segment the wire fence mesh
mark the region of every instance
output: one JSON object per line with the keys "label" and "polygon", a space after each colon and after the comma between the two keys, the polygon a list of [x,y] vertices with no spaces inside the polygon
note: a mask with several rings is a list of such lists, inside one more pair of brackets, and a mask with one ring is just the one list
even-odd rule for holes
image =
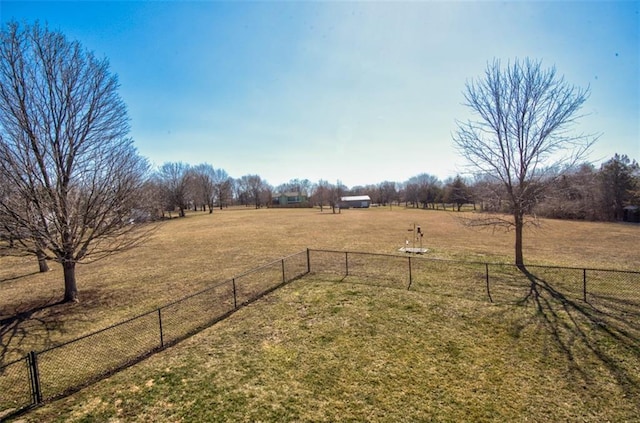
{"label": "wire fence mesh", "polygon": [[160,347],[160,338],[158,328],[158,312],[150,312],[95,333],[38,353],[38,367],[42,397],[51,398],[65,393],[111,372]]}
{"label": "wire fence mesh", "polygon": [[598,270],[585,270],[585,281],[584,300],[599,311],[627,321],[634,322],[640,327],[640,280],[640,273],[635,272]]}
{"label": "wire fence mesh", "polygon": [[165,306],[159,309],[157,318],[158,332],[163,336],[157,339],[161,347],[171,344],[216,321],[235,309],[232,281],[225,281],[205,290],[189,296]]}
{"label": "wire fence mesh", "polygon": [[421,292],[442,295],[460,295],[466,298],[476,300],[481,300],[486,299],[487,295],[485,286],[486,278],[485,268],[484,264],[474,263],[462,263],[439,260],[430,260],[419,257],[409,257],[404,259],[411,262],[412,280],[410,289]]}
{"label": "wire fence mesh", "polygon": [[309,250],[309,269],[314,274],[331,275],[335,279],[347,279],[378,286],[399,287],[404,286],[412,290],[442,295],[454,295],[476,300],[487,300],[498,303],[517,303],[526,298],[534,284],[543,285],[568,299],[584,301],[594,307],[600,306],[633,317],[640,307],[640,272],[530,265],[523,269],[513,264],[469,262],[433,259],[419,255],[393,255],[323,250]]}
{"label": "wire fence mesh", "polygon": [[535,266],[528,266],[524,271],[515,265],[490,263],[437,260],[417,255],[394,255],[308,249],[260,267],[144,314],[91,334],[28,356],[0,367],[0,419],[45,400],[63,395],[141,359],[198,331],[225,317],[240,307],[253,301],[285,284],[306,274],[325,275],[331,280],[344,280],[384,287],[413,290],[430,294],[459,296],[472,300],[500,303],[518,303],[529,295],[534,284],[538,284],[558,296],[573,301],[581,301],[598,311],[624,321],[635,322],[640,321],[640,272]]}
{"label": "wire fence mesh", "polygon": [[0,369],[0,422],[4,416],[30,405],[35,402],[32,391],[30,372],[29,358],[28,356],[4,365]]}

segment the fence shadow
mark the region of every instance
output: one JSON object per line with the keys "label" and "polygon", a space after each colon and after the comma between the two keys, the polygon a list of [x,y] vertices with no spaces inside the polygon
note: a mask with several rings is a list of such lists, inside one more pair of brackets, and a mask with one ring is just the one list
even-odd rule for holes
{"label": "fence shadow", "polygon": [[587,387],[593,382],[592,374],[598,370],[586,365],[583,360],[577,360],[584,350],[588,351],[593,361],[602,365],[616,381],[627,397],[640,399],[640,376],[637,372],[636,364],[619,359],[617,355],[631,357],[635,363],[640,362],[640,324],[637,318],[640,314],[640,306],[637,302],[610,298],[607,302],[599,303],[597,307],[590,303],[570,298],[557,290],[548,280],[543,279],[527,269],[522,271],[530,283],[530,290],[518,303],[522,305],[532,304],[535,309],[535,315],[515,323],[515,331],[519,332],[531,325],[538,325],[548,333],[566,358],[569,368],[574,375],[579,377]]}

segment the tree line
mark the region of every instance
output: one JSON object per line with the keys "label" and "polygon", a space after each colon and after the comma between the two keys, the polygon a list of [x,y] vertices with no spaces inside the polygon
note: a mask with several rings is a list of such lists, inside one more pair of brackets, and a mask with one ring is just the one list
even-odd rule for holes
{"label": "tree line", "polygon": [[[145,208],[156,217],[184,216],[186,210],[212,211],[234,205],[259,208],[272,206],[279,195],[286,193],[299,193],[307,198],[305,205],[311,207],[337,207],[342,196],[357,195],[368,195],[375,206],[399,206],[428,209],[461,211],[463,206],[478,212],[511,213],[511,208],[504,186],[485,176],[465,177],[458,175],[443,181],[435,176],[425,173],[414,176],[403,182],[385,181],[379,183],[349,187],[338,181],[334,183],[324,180],[313,182],[307,179],[292,179],[285,183],[274,186],[256,174],[248,174],[235,179],[222,169],[217,169],[207,163],[193,166],[182,162],[167,162],[151,173],[145,187],[148,192],[144,197],[154,200]],[[541,180],[535,205],[526,212],[540,217],[597,221],[615,221],[625,219],[625,206],[640,205],[640,165],[625,155],[616,154],[597,168],[592,164],[584,163],[558,176],[550,173],[547,178]]]}

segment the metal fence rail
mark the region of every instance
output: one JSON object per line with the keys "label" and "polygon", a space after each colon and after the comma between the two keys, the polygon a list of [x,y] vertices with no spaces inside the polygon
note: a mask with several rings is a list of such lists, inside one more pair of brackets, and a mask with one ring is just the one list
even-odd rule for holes
{"label": "metal fence rail", "polygon": [[23,358],[0,367],[0,420],[43,401],[61,396],[138,361],[152,353],[167,347],[226,317],[234,311],[289,282],[310,273],[328,275],[339,280],[350,279],[378,286],[413,290],[433,294],[461,296],[468,299],[498,303],[514,303],[524,299],[534,283],[552,289],[556,295],[586,303],[602,312],[623,320],[635,321],[640,318],[640,272],[545,266],[527,266],[526,272],[510,264],[441,260],[411,255],[397,255],[308,249],[301,252],[267,264],[156,309],[96,332],[39,352],[31,352]]}

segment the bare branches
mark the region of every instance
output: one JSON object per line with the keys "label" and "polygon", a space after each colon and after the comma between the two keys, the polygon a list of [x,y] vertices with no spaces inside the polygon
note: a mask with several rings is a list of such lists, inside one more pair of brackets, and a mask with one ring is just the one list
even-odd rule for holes
{"label": "bare branches", "polygon": [[131,217],[138,206],[138,195],[149,168],[147,161],[138,154],[128,136],[129,126],[125,105],[117,93],[118,85],[117,78],[110,74],[107,60],[99,60],[81,48],[80,43],[67,41],[63,35],[38,25],[23,27],[11,21],[0,33],[0,175],[12,187],[0,193],[0,221],[11,233],[14,244],[26,251],[48,256],[65,265],[65,299],[75,299],[74,263],[111,254],[138,243],[142,238],[138,225],[131,225]]}
{"label": "bare branches", "polygon": [[[522,264],[522,227],[524,223],[524,215],[530,212],[541,197],[547,180],[557,176],[583,159],[597,137],[585,135],[572,135],[571,130],[579,117],[578,113],[589,95],[589,90],[570,85],[563,78],[558,76],[554,67],[543,69],[541,62],[527,59],[521,61],[517,59],[503,67],[498,59],[488,65],[483,79],[468,81],[464,93],[465,103],[476,115],[478,119],[457,123],[457,130],[453,137],[454,145],[475,172],[488,176],[502,184],[513,215],[512,224],[516,231],[516,264]],[[481,219],[480,224],[501,227],[507,224],[503,220]]]}

